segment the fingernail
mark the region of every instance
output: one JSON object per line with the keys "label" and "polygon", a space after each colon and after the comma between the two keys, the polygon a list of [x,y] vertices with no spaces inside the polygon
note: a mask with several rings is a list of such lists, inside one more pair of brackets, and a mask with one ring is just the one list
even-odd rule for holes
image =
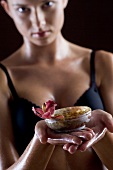
{"label": "fingernail", "polygon": [[84,150],[83,149],[79,149],[80,152],[84,152]]}
{"label": "fingernail", "polygon": [[63,146],[63,149],[66,150],[66,146]]}
{"label": "fingernail", "polygon": [[73,138],[72,141],[74,144],[81,145],[82,143],[81,139],[80,141],[77,141],[77,140]]}

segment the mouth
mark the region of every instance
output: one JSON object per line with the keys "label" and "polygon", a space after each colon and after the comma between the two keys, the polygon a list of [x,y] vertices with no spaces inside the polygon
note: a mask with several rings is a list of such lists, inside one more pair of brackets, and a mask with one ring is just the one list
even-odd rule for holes
{"label": "mouth", "polygon": [[31,34],[33,38],[45,38],[49,36],[50,32],[51,31],[48,30],[44,31],[34,32]]}

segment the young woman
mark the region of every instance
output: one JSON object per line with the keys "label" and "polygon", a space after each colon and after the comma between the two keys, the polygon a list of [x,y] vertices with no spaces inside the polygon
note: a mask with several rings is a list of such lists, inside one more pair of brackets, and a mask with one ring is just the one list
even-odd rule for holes
{"label": "young woman", "polygon": [[[66,41],[62,36],[61,31],[64,21],[64,10],[69,0],[54,0],[50,1],[46,0],[2,0],[1,4],[6,12],[13,20],[18,30],[23,37],[23,45],[13,54],[3,61],[1,62],[0,69],[0,170],[12,170],[16,169],[21,170],[76,170],[95,170],[113,169],[113,163],[112,159],[113,153],[113,120],[112,116],[113,112],[113,54],[103,51],[99,51],[95,52],[90,49],[84,48]],[[39,107],[47,100],[54,100],[57,104],[57,108],[80,105],[86,105],[92,108],[92,118],[90,124],[87,125],[89,129],[85,129],[81,131],[64,134],[63,133],[59,134],[55,133],[46,126],[44,121],[38,118],[32,111],[32,106]]]}

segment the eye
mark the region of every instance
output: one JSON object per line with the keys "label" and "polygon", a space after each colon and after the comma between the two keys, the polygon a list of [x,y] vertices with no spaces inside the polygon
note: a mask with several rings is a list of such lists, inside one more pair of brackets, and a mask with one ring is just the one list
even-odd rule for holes
{"label": "eye", "polygon": [[45,3],[44,6],[45,7],[51,7],[55,4],[53,3],[55,2],[49,1]]}
{"label": "eye", "polygon": [[16,10],[18,10],[18,12],[23,13],[29,12],[31,10],[28,8],[24,7],[20,7]]}

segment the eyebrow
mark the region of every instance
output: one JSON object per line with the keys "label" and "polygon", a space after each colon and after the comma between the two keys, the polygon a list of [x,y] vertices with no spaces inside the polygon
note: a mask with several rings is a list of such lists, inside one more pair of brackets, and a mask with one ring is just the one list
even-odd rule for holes
{"label": "eyebrow", "polygon": [[29,6],[26,4],[11,4],[14,6]]}
{"label": "eyebrow", "polygon": [[[11,5],[16,6],[27,6],[31,4],[21,4],[17,3],[16,5],[16,3]],[[47,2],[49,0],[39,0],[42,2]],[[53,0],[56,1],[58,0]]]}

